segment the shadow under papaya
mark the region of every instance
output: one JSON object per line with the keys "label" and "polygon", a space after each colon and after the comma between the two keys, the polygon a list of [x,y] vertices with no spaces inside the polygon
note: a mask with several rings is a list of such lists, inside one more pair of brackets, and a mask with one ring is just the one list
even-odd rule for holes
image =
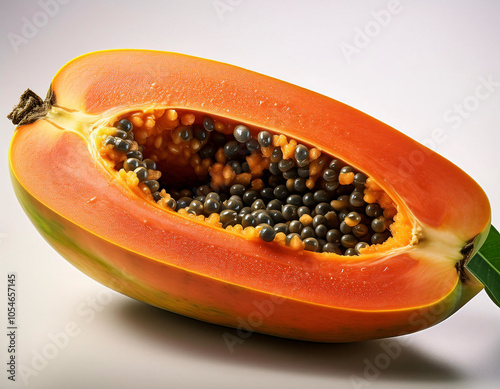
{"label": "shadow under papaya", "polygon": [[240,364],[261,369],[278,370],[304,374],[319,375],[350,379],[361,379],[369,382],[380,379],[388,381],[453,382],[461,380],[460,371],[444,362],[424,353],[412,345],[397,338],[363,342],[334,344],[306,342],[275,337],[254,333],[237,343],[231,353],[224,339],[224,333],[238,338],[237,330],[202,322],[156,308],[134,300],[126,300],[121,308],[122,324],[130,326],[137,335],[144,337],[146,341],[160,345],[179,354],[195,358],[205,358],[210,361],[217,360],[226,365]]}

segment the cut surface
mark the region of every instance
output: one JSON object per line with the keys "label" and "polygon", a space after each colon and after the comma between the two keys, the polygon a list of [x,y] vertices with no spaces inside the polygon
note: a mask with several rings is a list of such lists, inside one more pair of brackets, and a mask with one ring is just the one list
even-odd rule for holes
{"label": "cut surface", "polygon": [[146,199],[165,209],[240,235],[250,240],[258,238],[297,250],[304,250],[342,255],[358,255],[367,252],[382,252],[415,243],[409,218],[397,211],[397,206],[373,179],[344,162],[311,145],[306,145],[282,134],[188,111],[156,108],[144,111],[134,111],[119,115],[113,123],[94,130],[94,139],[99,155],[119,180]]}

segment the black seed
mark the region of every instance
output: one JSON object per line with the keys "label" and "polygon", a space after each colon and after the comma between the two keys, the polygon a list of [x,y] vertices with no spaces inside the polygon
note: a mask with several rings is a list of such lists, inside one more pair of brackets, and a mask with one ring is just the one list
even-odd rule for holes
{"label": "black seed", "polygon": [[194,137],[201,142],[205,141],[208,138],[209,134],[204,128],[198,125],[194,127]]}
{"label": "black seed", "polygon": [[206,214],[218,213],[219,212],[221,207],[219,201],[213,198],[211,198],[207,196],[205,199],[203,206]]}
{"label": "black seed", "polygon": [[347,166],[342,167],[340,171],[340,174],[346,174],[344,173],[354,172],[354,168],[348,165],[345,165]]}
{"label": "black seed", "polygon": [[269,165],[269,170],[271,174],[275,175],[279,175],[281,174],[281,170],[280,172],[278,164],[277,162],[271,162]]}
{"label": "black seed", "polygon": [[241,223],[244,228],[251,226],[253,227],[257,226],[257,221],[254,216],[250,214],[245,214],[242,219],[242,223]]}
{"label": "black seed", "polygon": [[330,194],[326,191],[322,189],[315,191],[313,197],[315,201],[319,203],[321,202],[325,202],[330,201],[331,197],[331,194]]}
{"label": "black seed", "polygon": [[303,192],[308,189],[306,185],[306,180],[303,178],[296,178],[293,182],[293,187],[295,191],[299,192]]}
{"label": "black seed", "polygon": [[192,198],[188,197],[181,197],[177,202],[177,206],[176,210],[178,210],[182,208],[187,208],[190,204],[192,200]]}
{"label": "black seed", "polygon": [[297,233],[291,233],[287,235],[285,241],[286,245],[290,245],[290,243],[293,237],[297,236],[300,240],[301,239],[299,234]]}
{"label": "black seed", "polygon": [[229,191],[230,193],[230,195],[236,195],[242,197],[246,190],[245,186],[244,186],[240,184],[235,184],[231,186]]}
{"label": "black seed", "polygon": [[286,186],[281,184],[281,185],[276,186],[273,191],[274,195],[277,199],[284,200],[289,196],[289,193],[287,189],[286,190]]}
{"label": "black seed", "polygon": [[297,210],[297,217],[299,218],[305,214],[311,215],[311,211],[308,207],[304,206],[300,206]]}
{"label": "black seed", "polygon": [[339,226],[340,231],[344,234],[350,234],[352,232],[352,228],[343,221],[343,222],[340,223],[340,228]]}
{"label": "black seed", "polygon": [[144,161],[143,161],[147,169],[156,170],[157,167],[155,162],[151,159],[147,158],[148,159],[144,159]]}
{"label": "black seed", "polygon": [[286,200],[287,205],[288,204],[291,204],[297,206],[297,207],[302,206],[302,196],[295,194],[291,194],[293,195],[288,196]]}
{"label": "black seed", "polygon": [[288,225],[287,225],[284,223],[276,223],[274,227],[275,232],[277,233],[281,232],[285,234],[285,235],[289,233],[289,230]]}
{"label": "black seed", "polygon": [[335,211],[332,211],[328,212],[324,215],[326,220],[326,226],[330,229],[334,228],[338,228],[340,223],[339,224],[339,219]]}
{"label": "black seed", "polygon": [[221,199],[219,194],[215,192],[211,192],[206,195],[206,200],[209,199],[213,199],[218,202],[220,202]]}
{"label": "black seed", "polygon": [[251,135],[249,130],[246,126],[242,125],[238,125],[234,128],[233,133],[233,135],[236,141],[243,143],[247,142],[250,138]]}
{"label": "black seed", "polygon": [[251,207],[246,206],[244,207],[239,211],[238,216],[240,216],[242,217],[247,214],[250,214],[254,211],[251,208]]}
{"label": "black seed", "polygon": [[[283,172],[283,177],[288,180],[289,179],[295,179],[298,177],[297,170],[298,169],[293,168],[285,172]],[[292,183],[293,185],[293,182]]]}
{"label": "black seed", "polygon": [[271,145],[272,141],[272,137],[269,132],[265,131],[261,131],[258,135],[258,141],[261,147],[268,147]]}
{"label": "black seed", "polygon": [[366,225],[362,224],[358,224],[352,228],[352,232],[355,236],[359,238],[367,234],[369,230],[369,229]]}
{"label": "black seed", "polygon": [[342,164],[339,160],[335,159],[331,161],[328,167],[328,168],[333,170],[338,173],[341,169],[342,168]]}
{"label": "black seed", "polygon": [[240,197],[238,196],[231,196],[229,199],[224,202],[224,203],[228,209],[235,210],[233,211],[239,212],[243,207],[244,206],[242,201]]}
{"label": "black seed", "polygon": [[285,172],[291,169],[294,165],[294,161],[291,159],[283,159],[279,161],[278,165],[279,169],[281,172]]}
{"label": "black seed", "polygon": [[211,189],[210,187],[206,185],[201,185],[203,186],[199,186],[196,190],[196,195],[201,196],[207,196],[210,192],[211,194]]}
{"label": "black seed", "polygon": [[137,150],[133,150],[131,151],[130,151],[125,155],[129,158],[134,158],[140,160],[144,159],[143,158],[143,156],[141,152]]}
{"label": "black seed", "polygon": [[193,138],[193,134],[192,129],[190,126],[181,126],[176,129],[179,133],[179,137],[184,141],[188,141],[192,139]]}
{"label": "black seed", "polygon": [[304,239],[304,249],[310,251],[318,251],[319,247],[319,245],[318,240],[312,237],[307,237],[309,238]]}
{"label": "black seed", "polygon": [[117,151],[122,152],[128,152],[130,149],[131,145],[130,145],[129,141],[124,140],[119,138],[115,138],[115,147]]}
{"label": "black seed", "polygon": [[263,210],[256,210],[258,211],[253,211],[251,215],[253,215],[256,219],[258,224],[262,224],[264,223],[269,225],[272,226],[274,225],[274,222],[272,218],[269,213]]}
{"label": "black seed", "polygon": [[287,222],[295,219],[297,219],[297,206],[291,204],[287,204],[283,206],[282,211],[283,216]]}
{"label": "black seed", "polygon": [[235,174],[239,174],[243,171],[242,170],[241,166],[239,162],[235,160],[233,160],[228,163],[228,164],[235,173]]}
{"label": "black seed", "polygon": [[355,249],[353,248],[349,248],[345,251],[344,255],[349,256],[354,256],[358,255]]}
{"label": "black seed", "polygon": [[317,204],[314,210],[316,214],[322,215],[326,215],[328,212],[332,211],[332,207],[328,203],[324,202],[320,202],[322,203]]}
{"label": "black seed", "polygon": [[115,125],[117,129],[127,132],[129,132],[133,129],[133,125],[129,120],[125,119],[121,119]]}
{"label": "black seed", "polygon": [[307,159],[308,158],[309,152],[306,146],[302,145],[298,145],[295,150],[294,155],[294,156],[297,161],[302,161]]}
{"label": "black seed", "polygon": [[351,248],[355,247],[358,242],[358,240],[354,235],[350,234],[346,234],[341,237],[340,241],[343,247],[344,246],[346,248]]}
{"label": "black seed", "polygon": [[220,222],[224,225],[230,223],[236,223],[237,213],[236,211],[229,209],[225,209],[227,210],[223,210],[220,214]]}
{"label": "black seed", "polygon": [[345,208],[349,205],[349,196],[347,195],[341,195],[343,196],[339,196],[336,200],[332,200],[330,204],[331,204],[332,208],[336,210],[336,211],[340,211]]}
{"label": "black seed", "polygon": [[140,182],[144,181],[147,179],[148,175],[147,169],[143,167],[139,167],[135,169],[134,168],[134,172],[137,176]]}
{"label": "black seed", "polygon": [[223,151],[224,151],[224,155],[228,158],[231,158],[237,155],[239,151],[239,146],[237,141],[231,141],[225,144]]}
{"label": "black seed", "polygon": [[297,172],[298,176],[304,178],[308,178],[309,176],[309,166],[304,166],[306,167],[299,167],[297,168]]}
{"label": "black seed", "polygon": [[148,187],[152,193],[156,192],[159,190],[160,186],[158,182],[159,181],[153,180],[147,180],[143,182],[145,183],[144,184],[148,186]]}
{"label": "black seed", "polygon": [[313,227],[315,228],[319,225],[326,225],[327,220],[325,216],[323,215],[315,215],[312,222]]}
{"label": "black seed", "polygon": [[298,220],[294,220],[290,222],[289,227],[289,231],[293,233],[299,233],[302,231],[303,227],[302,223]]}
{"label": "black seed", "polygon": [[386,229],[386,224],[385,220],[387,220],[383,217],[379,217],[377,218],[372,220],[371,225],[372,230],[379,233],[385,231]]}
{"label": "black seed", "polygon": [[246,143],[246,147],[248,151],[253,152],[251,151],[256,151],[260,149],[260,146],[258,142],[255,138],[250,138]]}
{"label": "black seed", "polygon": [[382,243],[388,238],[389,234],[387,233],[376,233],[372,235],[371,239],[371,243],[374,244],[380,244]]}
{"label": "black seed", "polygon": [[334,181],[326,182],[328,181],[323,181],[322,184],[322,188],[329,192],[332,192],[336,190],[339,186],[340,185],[338,181]]}
{"label": "black seed", "polygon": [[203,119],[203,126],[206,131],[210,132],[214,130],[214,123],[213,119],[207,116],[204,116]]}
{"label": "black seed", "polygon": [[355,174],[353,184],[357,187],[363,188],[367,179],[367,176],[364,174],[360,172],[359,172]]}
{"label": "black seed", "polygon": [[304,205],[310,207],[314,205],[315,205],[315,203],[314,196],[312,192],[308,192],[310,193],[307,193],[303,196],[302,201]]}
{"label": "black seed", "polygon": [[200,201],[196,200],[194,200],[190,203],[189,208],[195,211],[197,216],[203,213],[204,209],[203,205]]}
{"label": "black seed", "polygon": [[384,213],[378,204],[368,204],[365,209],[366,215],[370,217],[376,218],[382,215]]}
{"label": "black seed", "polygon": [[154,192],[152,195],[155,202],[156,200],[156,202],[162,199],[162,197],[160,193],[161,192],[156,191],[158,192]]}
{"label": "black seed", "polygon": [[313,228],[311,226],[307,226],[302,229],[300,234],[302,239],[305,239],[309,237],[313,237],[315,236],[315,232]]}
{"label": "black seed", "polygon": [[284,223],[286,220],[283,215],[279,210],[269,210],[267,211],[273,220],[274,223]]}
{"label": "black seed", "polygon": [[342,234],[340,230],[338,229],[330,229],[327,233],[326,238],[327,242],[332,243],[336,243],[340,242],[340,238],[342,237]]}
{"label": "black seed", "polygon": [[213,158],[216,153],[217,149],[217,147],[214,143],[208,142],[199,152],[199,154],[200,158],[204,159],[209,158]]}
{"label": "black seed", "polygon": [[261,209],[265,209],[266,207],[266,206],[263,200],[259,198],[258,198],[251,204],[251,208],[253,211],[256,210]]}
{"label": "black seed", "polygon": [[361,192],[354,191],[349,198],[349,202],[352,206],[356,207],[360,207],[365,205],[364,198],[363,200],[364,194]]}
{"label": "black seed", "polygon": [[115,134],[115,138],[116,137],[123,139],[127,139],[127,134],[128,136],[127,132],[126,132],[122,130],[116,130]]}
{"label": "black seed", "polygon": [[315,230],[316,235],[318,238],[322,238],[326,237],[328,230],[328,229],[325,224],[321,224],[317,226],[316,225]]}
{"label": "black seed", "polygon": [[326,181],[333,181],[337,179],[338,175],[336,171],[332,169],[326,169],[323,174],[323,179]]}
{"label": "black seed", "polygon": [[273,151],[270,157],[270,161],[273,162],[278,162],[283,159],[282,158],[283,156],[282,151],[280,147],[276,147]]}
{"label": "black seed", "polygon": [[274,199],[273,188],[269,187],[266,187],[260,190],[260,197],[264,200],[270,200]]}
{"label": "black seed", "polygon": [[242,199],[245,204],[250,206],[253,202],[259,198],[259,194],[257,191],[253,190],[248,190],[243,194]]}
{"label": "black seed", "polygon": [[263,240],[267,242],[269,242],[273,241],[276,235],[276,233],[272,227],[268,226],[263,226],[259,233],[259,237]]}
{"label": "black seed", "polygon": [[342,252],[340,248],[332,243],[326,243],[322,248],[323,252],[332,253],[339,254],[337,255],[342,255]]}
{"label": "black seed", "polygon": [[125,171],[132,171],[136,169],[140,166],[140,161],[137,159],[133,158],[129,158],[124,162],[123,167]]}
{"label": "black seed", "polygon": [[278,175],[270,175],[268,179],[268,185],[275,187],[283,183],[283,179],[282,176]]}
{"label": "black seed", "polygon": [[308,166],[310,162],[309,159],[303,159],[305,160],[300,160],[296,161],[297,166],[300,167],[306,167]]}
{"label": "black seed", "polygon": [[358,254],[360,254],[360,250],[362,250],[364,248],[368,247],[368,244],[365,242],[360,242],[356,244],[355,249]]}
{"label": "black seed", "polygon": [[[359,213],[355,212],[350,212],[346,217],[350,222],[350,224],[358,225],[361,221],[361,216]],[[353,225],[352,227],[354,227]]]}
{"label": "black seed", "polygon": [[165,203],[165,205],[169,208],[173,210],[175,210],[177,206],[177,202],[172,198],[168,199]]}
{"label": "black seed", "polygon": [[282,208],[283,204],[280,200],[274,199],[275,200],[271,200],[267,205],[267,210],[279,210],[279,212]]}

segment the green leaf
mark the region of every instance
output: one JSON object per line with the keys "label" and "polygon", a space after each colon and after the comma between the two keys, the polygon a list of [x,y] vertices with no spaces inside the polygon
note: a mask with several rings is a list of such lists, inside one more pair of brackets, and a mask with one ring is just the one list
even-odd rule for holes
{"label": "green leaf", "polygon": [[466,267],[485,287],[487,293],[494,302],[500,307],[500,234],[492,225],[491,227],[485,243],[480,248],[476,255],[470,260]]}

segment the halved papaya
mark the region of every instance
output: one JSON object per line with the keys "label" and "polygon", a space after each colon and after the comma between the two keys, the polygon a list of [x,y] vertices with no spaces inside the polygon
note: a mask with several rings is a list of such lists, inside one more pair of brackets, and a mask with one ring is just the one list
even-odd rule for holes
{"label": "halved papaya", "polygon": [[348,342],[412,333],[438,323],[456,311],[484,287],[463,266],[485,240],[491,225],[489,200],[476,182],[446,159],[372,117],[332,99],[272,78],[222,63],[172,53],[134,50],[118,50],[89,53],[68,63],[55,75],[45,102],[28,90],[10,116],[17,127],[8,153],[15,192],[29,217],[49,243],[77,268],[112,289],[158,307],[212,323],[284,337],[321,342]]}

